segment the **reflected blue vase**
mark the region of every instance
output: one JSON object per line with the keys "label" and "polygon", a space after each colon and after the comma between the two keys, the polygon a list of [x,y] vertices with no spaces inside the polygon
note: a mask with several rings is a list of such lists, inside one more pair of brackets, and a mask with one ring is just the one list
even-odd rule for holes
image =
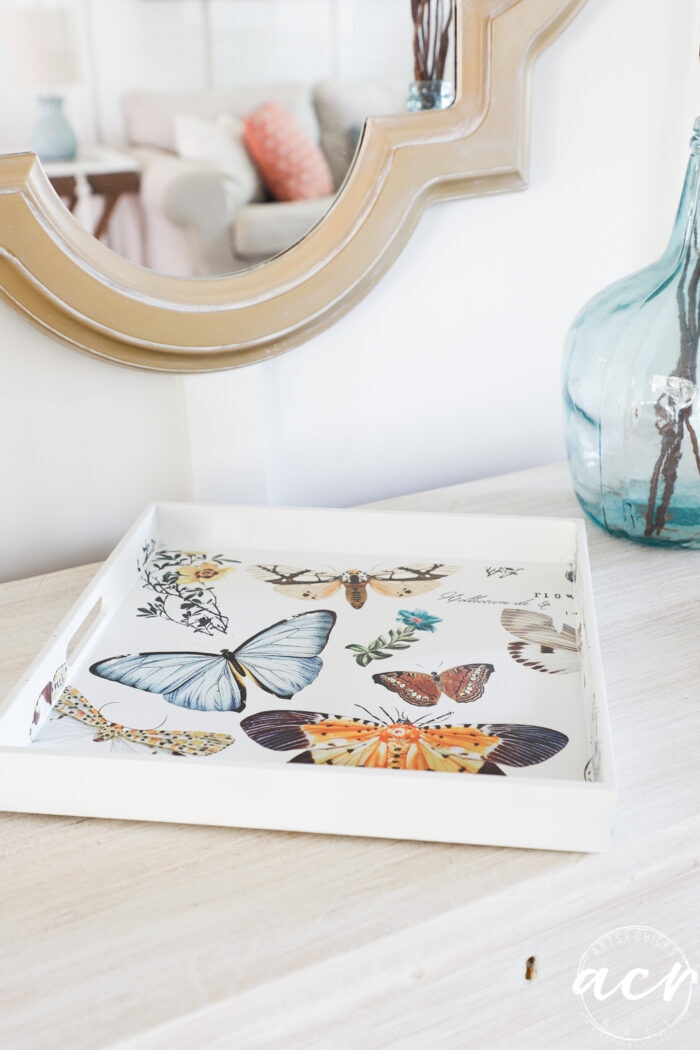
{"label": "reflected blue vase", "polygon": [[443,79],[437,80],[415,80],[410,83],[408,100],[406,104],[408,111],[417,112],[434,109],[445,109],[451,106],[454,100],[454,90],[451,82]]}
{"label": "reflected blue vase", "polygon": [[572,325],[567,341],[564,368],[564,390],[567,451],[576,494],[585,512],[611,533],[648,543],[691,548],[700,548],[700,425],[698,402],[698,342],[700,330],[700,235],[699,224],[700,158],[700,117],[691,140],[691,154],[680,205],[668,248],[657,262],[605,289],[586,304]]}
{"label": "reflected blue vase", "polygon": [[33,148],[42,161],[56,161],[73,160],[77,152],[77,138],[63,111],[63,98],[56,96],[41,96],[38,100],[40,111],[39,119],[33,130]]}

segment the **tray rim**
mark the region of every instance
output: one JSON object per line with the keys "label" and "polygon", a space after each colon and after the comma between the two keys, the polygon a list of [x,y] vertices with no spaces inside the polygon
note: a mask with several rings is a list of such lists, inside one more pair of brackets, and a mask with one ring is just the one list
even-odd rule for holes
{"label": "tray rim", "polygon": [[[519,788],[523,798],[546,792],[593,800],[607,812],[607,825],[591,837],[601,842],[594,847],[546,845],[550,849],[608,849],[617,790],[617,782],[593,596],[585,521],[581,518],[391,510],[370,507],[348,508],[273,507],[256,505],[206,504],[182,501],[153,501],[141,512],[54,630],[25,673],[0,704],[0,723],[40,671],[43,679],[50,655],[69,641],[90,610],[110,591],[105,586],[128,548],[151,526],[155,526],[160,508],[190,515],[264,513],[266,517],[305,514],[321,517],[373,516],[429,523],[450,517],[477,525],[494,520],[516,527],[525,521],[530,528],[542,525],[559,530],[573,529],[578,567],[579,600],[587,623],[586,656],[598,706],[598,737],[602,758],[600,779],[596,781],[531,775],[526,778],[462,778],[474,795],[494,800]],[[42,781],[41,769],[57,761],[86,769],[86,763],[102,766],[105,759],[64,748],[31,749],[30,745],[0,744],[0,803],[4,808],[6,795],[20,805],[8,807],[20,811],[42,812],[68,813],[101,816],[119,816],[103,806],[101,812],[91,812],[89,803],[69,804],[54,792],[51,800],[42,800],[36,790],[17,791],[4,774],[19,762],[31,780]],[[181,769],[202,770],[206,760],[194,758],[185,767],[154,763],[149,756],[109,755],[108,769],[125,772],[116,779],[131,780],[138,768],[161,777],[166,765],[180,774]],[[303,783],[308,774],[317,777],[319,771],[286,763],[278,768],[244,761],[215,767],[233,778],[283,773],[288,783]],[[124,814],[127,819],[154,819],[189,823],[187,817],[164,806],[158,818]],[[294,831],[292,820],[269,824],[247,823],[238,819],[234,825],[221,821],[228,826],[251,827],[275,827]],[[357,770],[334,767],[333,783],[341,786],[348,775],[358,784]],[[361,780],[369,784],[394,771],[363,770]],[[440,838],[436,841],[492,842],[470,836],[466,838]],[[399,784],[414,781],[419,771],[405,770]],[[447,776],[451,784],[460,780],[447,773],[429,779],[443,785]],[[93,635],[92,629],[71,656],[74,660]],[[496,835],[492,844],[508,845],[508,840]],[[97,622],[109,613],[105,601]],[[400,837],[430,838],[430,834],[413,836],[402,833]],[[220,821],[195,819],[192,823],[216,823]],[[369,829],[351,834],[376,834]],[[333,828],[324,828],[322,833],[333,833]],[[297,830],[316,830],[301,826]],[[54,668],[63,661],[57,658]]]}

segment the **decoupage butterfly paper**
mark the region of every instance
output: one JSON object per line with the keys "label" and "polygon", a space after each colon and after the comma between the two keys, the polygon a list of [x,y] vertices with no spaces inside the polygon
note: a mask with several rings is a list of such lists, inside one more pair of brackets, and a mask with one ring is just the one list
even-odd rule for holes
{"label": "decoupage butterfly paper", "polygon": [[298,710],[263,711],[244,718],[240,725],[252,740],[266,748],[278,751],[299,751],[289,762],[357,767],[505,775],[499,766],[524,767],[540,763],[555,755],[567,745],[569,739],[565,734],[540,726],[509,724],[434,725],[429,722],[413,721],[397,713],[393,718],[385,712],[386,720],[371,720]]}
{"label": "decoupage butterfly paper", "polygon": [[344,647],[353,652],[355,660],[359,666],[365,667],[374,660],[390,659],[394,651],[407,649],[421,638],[417,632],[434,633],[437,625],[443,622],[443,618],[432,615],[423,610],[400,610],[396,619],[404,626],[400,628],[392,628],[366,645],[354,643],[349,644]]}
{"label": "decoupage butterfly paper", "polygon": [[504,609],[501,615],[501,624],[510,633],[521,640],[508,644],[508,650],[512,658],[527,667],[541,672],[553,674],[572,673],[578,670],[581,641],[579,632],[569,625],[564,624],[560,632],[556,630],[551,617],[531,610],[521,608],[517,609]]}
{"label": "decoupage butterfly paper", "polygon": [[434,563],[430,564],[416,564],[370,573],[356,569],[326,572],[275,564],[250,566],[247,570],[252,576],[273,585],[275,591],[286,596],[304,600],[318,600],[328,598],[343,587],[346,599],[352,608],[359,610],[367,603],[368,586],[381,595],[398,598],[424,593],[438,586],[446,576],[457,571],[461,566]]}
{"label": "decoupage butterfly paper", "polygon": [[220,610],[213,583],[233,572],[238,561],[217,554],[207,558],[205,552],[172,550],[164,547],[151,539],[143,548],[137,567],[144,588],[153,592],[156,596],[138,609],[138,616],[149,618],[160,617],[188,628],[195,632],[211,636],[215,632],[226,633],[229,619]]}
{"label": "decoupage butterfly paper", "polygon": [[[143,748],[154,754],[160,751],[169,753],[175,756],[208,756],[219,752],[232,745],[235,738],[227,734],[198,731],[179,731],[159,729],[137,729],[128,727],[108,719],[85,698],[76,688],[68,687],[53,705],[51,716],[45,724],[41,735],[46,743],[50,743],[52,736],[64,741],[83,737],[98,743],[110,743],[115,750],[131,751]],[[75,731],[59,732],[54,724],[56,719],[61,723],[65,717],[79,723]]]}
{"label": "decoupage butterfly paper", "polygon": [[318,610],[297,615],[274,624],[248,639],[234,650],[223,649],[220,654],[193,652],[157,652],[113,657],[96,662],[89,670],[97,676],[150,692],[161,694],[167,702],[185,708],[202,711],[242,711],[245,706],[247,692],[245,678],[249,679],[265,691],[283,699],[288,699],[315,680],[323,667],[320,656],[336,620],[336,614],[328,610]]}
{"label": "decoupage butterfly paper", "polygon": [[34,739],[51,710],[63,691],[67,673],[67,668],[64,662],[56,670],[51,681],[46,684],[39,695],[34,709],[30,731],[30,739]]}
{"label": "decoupage butterfly paper", "polygon": [[373,681],[398,694],[402,700],[416,706],[435,706],[443,693],[458,703],[475,701],[483,695],[485,686],[494,670],[493,664],[466,664],[452,667],[440,673],[427,673],[408,671],[391,671],[372,675]]}

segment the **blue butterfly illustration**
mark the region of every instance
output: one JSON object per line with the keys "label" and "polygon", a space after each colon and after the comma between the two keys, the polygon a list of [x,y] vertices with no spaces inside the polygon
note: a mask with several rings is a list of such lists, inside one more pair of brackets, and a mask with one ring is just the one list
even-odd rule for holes
{"label": "blue butterfly illustration", "polygon": [[289,699],[316,679],[322,668],[321,654],[336,620],[336,614],[328,610],[315,610],[282,620],[254,635],[233,651],[224,649],[218,654],[195,652],[160,652],[112,657],[92,664],[90,671],[97,676],[161,695],[168,702],[184,708],[203,711],[243,711],[247,693],[244,679],[248,678],[265,691],[283,699]]}

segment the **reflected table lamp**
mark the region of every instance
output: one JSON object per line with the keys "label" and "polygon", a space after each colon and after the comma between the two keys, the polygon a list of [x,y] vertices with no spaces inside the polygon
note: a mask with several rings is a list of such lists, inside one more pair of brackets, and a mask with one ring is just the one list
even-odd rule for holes
{"label": "reflected table lamp", "polygon": [[2,11],[2,28],[11,75],[16,86],[31,88],[37,90],[40,114],[32,134],[32,147],[42,161],[74,160],[77,150],[76,136],[63,111],[63,98],[59,90],[80,80],[80,73],[74,12],[66,7],[46,8],[13,8]]}

